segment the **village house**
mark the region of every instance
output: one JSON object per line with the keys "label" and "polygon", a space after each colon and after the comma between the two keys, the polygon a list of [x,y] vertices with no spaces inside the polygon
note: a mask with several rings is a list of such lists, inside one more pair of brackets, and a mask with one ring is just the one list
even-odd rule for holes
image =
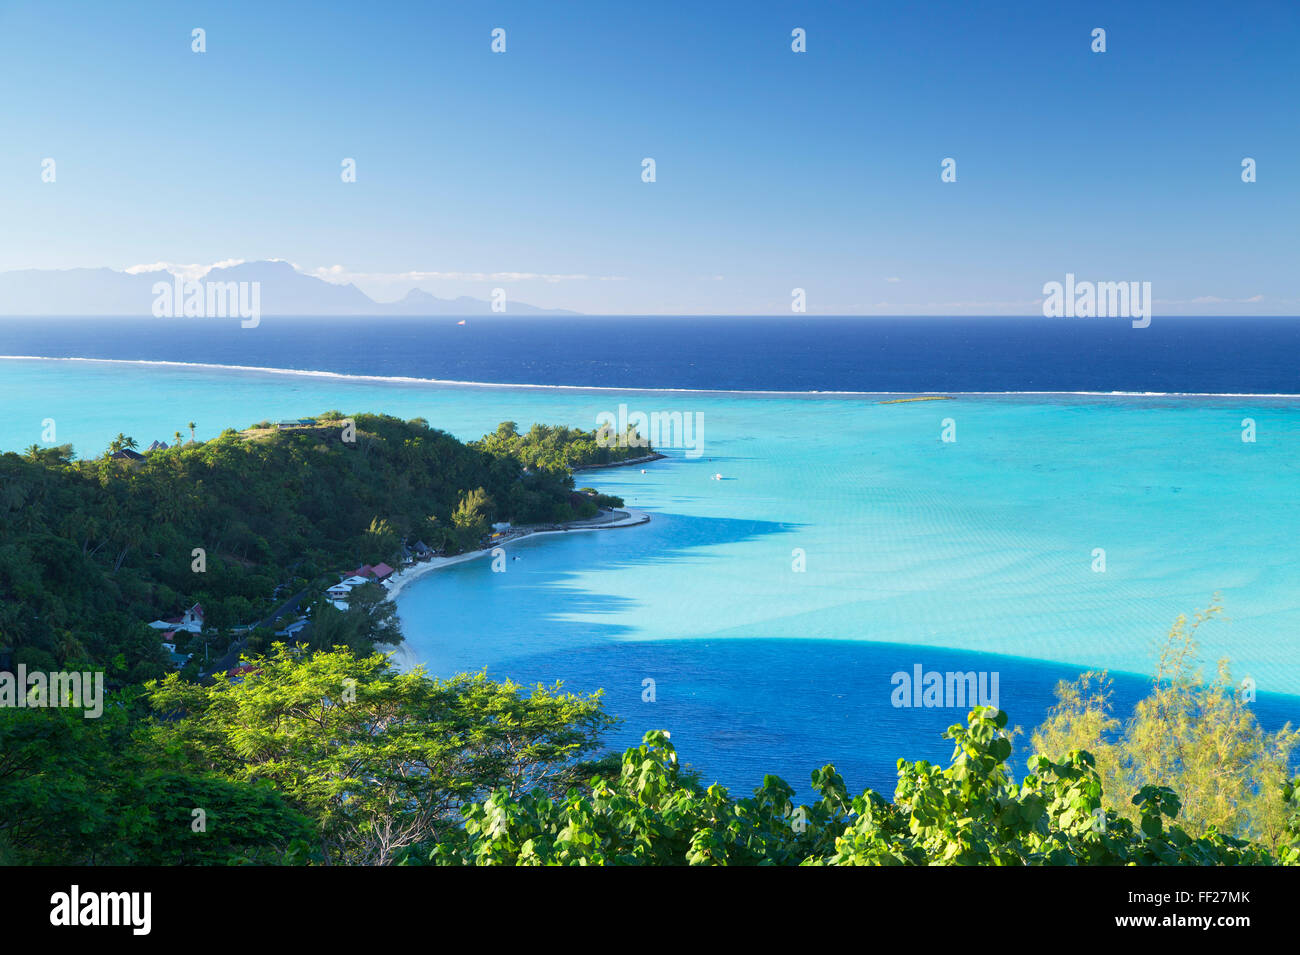
{"label": "village house", "polygon": [[[351,575],[346,577],[339,583],[327,589],[325,593],[332,605],[338,610],[345,611],[349,609],[349,601],[351,590],[359,586],[374,582],[379,579],[375,574],[377,568],[373,568],[368,565],[364,565]],[[382,564],[378,566],[387,570],[390,575],[393,570]]]}
{"label": "village house", "polygon": [[309,626],[308,622],[305,618],[301,617],[288,625],[283,629],[276,632],[275,636],[280,637],[296,638]]}
{"label": "village house", "polygon": [[204,621],[204,612],[201,604],[197,603],[177,617],[156,620],[148,624],[151,628],[166,631],[183,631],[193,634],[202,633]]}
{"label": "village house", "polygon": [[189,661],[194,654],[182,654],[178,652],[174,632],[164,633],[164,639],[161,645],[163,650],[166,652],[172,665],[173,669],[182,669]]}
{"label": "village house", "polygon": [[356,584],[349,582],[359,578],[350,578],[325,590],[326,596],[335,609],[346,611],[349,606],[350,591]]}
{"label": "village house", "polygon": [[[352,589],[371,583],[384,584],[395,572],[394,568],[382,562],[375,565],[365,564],[345,575],[341,581],[325,590],[325,596],[332,606],[341,611],[347,611]],[[429,553],[432,553],[422,543],[417,546]]]}
{"label": "village house", "polygon": [[192,654],[179,654],[177,634],[189,635],[202,633],[205,614],[200,604],[196,603],[179,616],[153,621],[147,625],[151,628],[162,631],[162,649],[167,653],[174,668],[179,670],[188,662]]}
{"label": "village house", "polygon": [[394,573],[394,569],[385,563],[381,563],[373,566],[369,565],[364,565],[352,572],[350,576],[360,578],[364,581],[370,581],[381,582],[385,580]]}

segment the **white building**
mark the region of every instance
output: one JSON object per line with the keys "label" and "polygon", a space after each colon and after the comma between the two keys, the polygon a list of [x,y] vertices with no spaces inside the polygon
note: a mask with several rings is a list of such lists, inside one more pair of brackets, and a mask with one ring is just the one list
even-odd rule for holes
{"label": "white building", "polygon": [[178,617],[154,621],[147,625],[155,629],[169,631],[183,631],[194,634],[202,633],[204,618],[204,612],[200,604],[197,603]]}

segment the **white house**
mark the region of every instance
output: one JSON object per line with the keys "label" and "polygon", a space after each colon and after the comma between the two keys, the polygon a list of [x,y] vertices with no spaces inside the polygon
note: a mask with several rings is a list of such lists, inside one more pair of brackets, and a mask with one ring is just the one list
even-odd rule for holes
{"label": "white house", "polygon": [[192,633],[201,633],[204,621],[204,612],[200,604],[196,603],[182,615],[182,620],[180,629],[184,629]]}
{"label": "white house", "polygon": [[362,576],[354,575],[348,577],[325,591],[326,596],[335,608],[344,611],[349,610],[349,603],[350,593],[353,588],[373,582]]}
{"label": "white house", "polygon": [[299,618],[285,627],[284,629],[277,631],[276,636],[282,636],[295,637],[309,624],[305,618]]}
{"label": "white house", "polygon": [[204,612],[200,604],[196,603],[180,616],[151,622],[148,626],[155,629],[169,631],[183,631],[194,634],[202,633],[204,618]]}

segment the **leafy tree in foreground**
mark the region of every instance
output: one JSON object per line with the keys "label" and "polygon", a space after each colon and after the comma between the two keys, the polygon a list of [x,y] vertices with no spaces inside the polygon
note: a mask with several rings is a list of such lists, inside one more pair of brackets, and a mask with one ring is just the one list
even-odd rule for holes
{"label": "leafy tree in foreground", "polygon": [[1110,713],[1111,681],[1106,673],[1085,673],[1075,682],[1063,682],[1057,686],[1057,703],[1032,737],[1033,751],[1058,756],[1074,749],[1085,749],[1095,755],[1097,770],[1106,792],[1105,807],[1138,823],[1141,810],[1119,797],[1148,785],[1164,785],[1181,794],[1183,827],[1196,836],[1215,830],[1253,839],[1273,848],[1285,839],[1291,810],[1284,790],[1299,734],[1288,724],[1274,734],[1265,733],[1233,680],[1226,660],[1219,661],[1215,678],[1207,682],[1201,674],[1196,629],[1222,612],[1216,597],[1207,610],[1196,613],[1190,623],[1182,616],[1178,617],[1160,650],[1150,694],[1138,703],[1131,718],[1122,723]]}
{"label": "leafy tree in foreground", "polygon": [[1090,754],[1075,750],[1059,763],[1038,755],[1029,762],[1030,775],[1017,785],[1003,767],[1012,749],[1001,711],[978,707],[969,714],[967,726],[953,725],[946,735],[956,744],[949,768],[899,760],[899,783],[894,803],[869,790],[853,799],[831,765],[813,773],[812,783],[820,798],[813,806],[793,807],[791,787],[773,775],[749,798],[733,801],[722,786],[693,786],[682,772],[666,733],[648,732],[642,745],[626,751],[617,780],[594,780],[588,793],[573,789],[561,798],[500,790],[465,809],[465,828],[452,831],[424,857],[442,865],[1059,865],[1300,864],[1300,831],[1293,825],[1278,853],[1211,831],[1195,838],[1171,822],[1179,809],[1179,798],[1165,787],[1146,786],[1133,797],[1139,824],[1102,808],[1102,786]]}
{"label": "leafy tree in foreground", "polygon": [[317,830],[318,857],[327,864],[388,864],[405,847],[435,841],[458,828],[461,807],[490,793],[562,793],[581,777],[575,762],[592,751],[612,719],[600,709],[599,696],[582,697],[539,686],[527,694],[517,684],[491,682],[482,674],[443,681],[430,679],[420,670],[397,673],[383,654],[361,657],[344,648],[299,657],[279,644],[272,655],[250,660],[256,670],[237,683],[223,681],[209,688],[185,683],[173,674],[150,688],[155,710],[180,717],[154,723],[154,741],[190,773],[214,775],[233,782],[265,781],[312,819]]}

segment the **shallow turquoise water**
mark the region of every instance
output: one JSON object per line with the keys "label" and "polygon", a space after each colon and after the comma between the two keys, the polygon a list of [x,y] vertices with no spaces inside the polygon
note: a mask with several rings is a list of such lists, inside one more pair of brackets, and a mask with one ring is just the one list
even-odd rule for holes
{"label": "shallow turquoise water", "polygon": [[[875,642],[896,646],[897,670],[910,670],[922,648],[951,648],[1138,673],[1149,672],[1152,648],[1176,615],[1203,606],[1220,591],[1230,619],[1202,631],[1205,657],[1231,656],[1235,675],[1253,677],[1264,693],[1300,694],[1300,507],[1294,499],[1300,458],[1300,412],[1294,400],[1249,398],[962,397],[953,401],[884,405],[875,397],[758,396],[456,387],[254,372],[75,362],[5,361],[0,368],[0,448],[17,449],[40,440],[42,418],[56,419],[58,441],[97,451],[121,430],[148,444],[196,419],[200,439],[228,426],[314,413],[330,408],[420,416],[462,438],[475,438],[505,419],[593,427],[601,410],[678,411],[703,415],[704,455],[692,461],[679,452],[649,467],[590,472],[579,481],[619,495],[655,516],[645,527],[540,538],[512,546],[503,575],[479,559],[411,583],[399,601],[409,643],[435,674],[478,668],[583,682],[579,652],[628,641],[802,640]],[[624,675],[637,694],[649,673],[643,656]],[[767,665],[800,670],[800,654],[787,652]],[[852,691],[887,696],[893,687],[878,680]],[[1257,421],[1257,442],[1241,441],[1242,418]],[[956,420],[956,442],[939,440],[944,418]],[[1093,548],[1105,548],[1106,572],[1093,572]],[[796,547],[805,553],[806,572],[791,569]]]}

